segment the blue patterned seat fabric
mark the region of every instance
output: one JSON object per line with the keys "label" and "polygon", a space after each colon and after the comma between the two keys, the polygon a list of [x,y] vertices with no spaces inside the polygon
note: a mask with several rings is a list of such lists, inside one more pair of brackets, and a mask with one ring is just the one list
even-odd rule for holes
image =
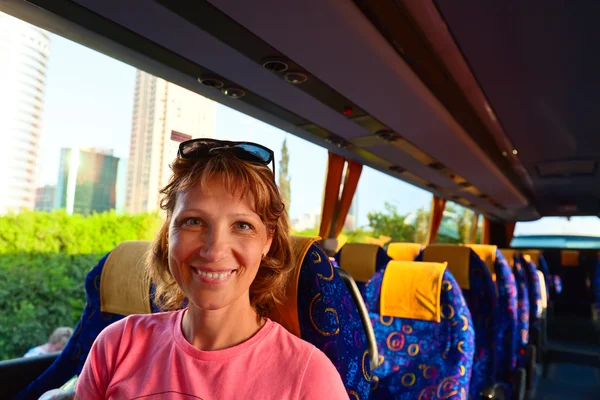
{"label": "blue patterned seat fabric", "polygon": [[499,334],[499,329],[500,324],[496,310],[498,306],[498,294],[490,272],[484,262],[471,250],[470,259],[470,290],[463,289],[463,293],[472,316],[475,332],[475,351],[470,390],[471,396],[475,396],[485,388],[495,383],[497,359],[495,341]]}
{"label": "blue patterned seat fabric", "polygon": [[556,296],[557,295],[561,294],[563,289],[562,280],[560,276],[558,275],[552,275],[552,286],[553,292]]}
{"label": "blue patterned seat fabric", "polygon": [[298,309],[301,337],[323,351],[331,360],[340,374],[351,399],[365,399],[369,398],[371,375],[366,334],[357,308],[351,295],[338,273],[333,267],[324,251],[318,243],[313,243],[304,259],[300,272],[298,287]]}
{"label": "blue patterned seat fabric", "polygon": [[386,317],[380,315],[380,294],[384,271],[377,272],[366,285],[366,303],[376,336],[380,358],[383,362],[374,372],[374,383],[370,399],[432,399],[466,399],[468,394],[474,348],[474,333],[470,313],[460,289],[451,273],[446,269],[443,276],[443,284],[441,294],[442,318],[440,323],[406,318]]}
{"label": "blue patterned seat fabric", "polygon": [[599,258],[595,265],[595,268],[593,280],[594,300],[594,304],[596,308],[597,311],[600,312],[600,255],[599,253]]}
{"label": "blue patterned seat fabric", "polygon": [[88,274],[85,281],[85,288],[87,301],[82,315],[66,347],[52,365],[41,375],[18,394],[15,399],[37,399],[46,391],[60,387],[75,375],[80,373],[93,343],[98,334],[107,326],[123,318],[123,315],[100,312],[100,281],[102,270],[108,256],[107,253]]}
{"label": "blue patterned seat fabric", "polygon": [[524,257],[521,257],[521,265],[523,268],[527,281],[527,287],[529,295],[529,306],[530,304],[529,323],[530,329],[540,326],[540,318],[542,311],[542,305],[541,288],[537,272],[537,268],[533,261],[526,261]]}
{"label": "blue patterned seat fabric", "polygon": [[496,282],[499,296],[498,301],[498,308],[500,324],[500,330],[497,335],[497,358],[498,378],[505,382],[509,381],[512,375],[512,371],[516,368],[517,360],[518,343],[517,324],[518,317],[517,312],[517,287],[515,277],[509,264],[499,250],[496,250],[495,268]]}
{"label": "blue patterned seat fabric", "polygon": [[[340,374],[350,397],[354,399],[368,399],[371,377],[365,330],[351,295],[337,272],[333,268],[325,252],[317,243],[312,243],[302,263],[298,286],[298,314],[301,337],[323,351],[331,360]],[[94,340],[103,329],[125,316],[100,312],[100,279],[108,254],[87,275],[85,285],[87,301],[84,311],[72,337],[64,350],[54,363],[39,377],[29,385],[18,395],[17,399],[39,398],[45,391],[59,387],[81,371]],[[158,312],[156,305],[151,304],[152,312]]]}
{"label": "blue patterned seat fabric", "polygon": [[551,291],[552,286],[553,288],[553,281],[550,272],[548,264],[543,254],[540,254],[539,256],[538,263],[539,261],[538,269],[543,273],[545,282],[546,284],[546,290],[547,298],[550,299]]}
{"label": "blue patterned seat fabric", "polygon": [[515,256],[513,260],[513,270],[517,287],[517,351],[517,366],[521,368],[525,368],[525,354],[529,339],[529,318],[530,312],[529,297],[529,293],[527,285],[527,280],[525,271],[522,266],[520,258]]}

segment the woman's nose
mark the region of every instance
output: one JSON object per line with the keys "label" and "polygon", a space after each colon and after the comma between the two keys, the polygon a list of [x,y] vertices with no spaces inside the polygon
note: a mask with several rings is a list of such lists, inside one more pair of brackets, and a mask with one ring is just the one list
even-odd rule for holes
{"label": "woman's nose", "polygon": [[218,262],[227,256],[229,245],[228,234],[226,229],[218,227],[212,227],[205,232],[205,236],[202,247],[200,249],[200,255],[209,262]]}

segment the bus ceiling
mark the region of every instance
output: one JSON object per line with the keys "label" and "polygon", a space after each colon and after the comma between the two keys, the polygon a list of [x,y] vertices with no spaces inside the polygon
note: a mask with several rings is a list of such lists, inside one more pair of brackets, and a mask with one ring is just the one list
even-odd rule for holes
{"label": "bus ceiling", "polygon": [[[230,0],[180,2],[132,0],[126,2],[91,0],[65,1],[33,0],[1,0],[0,10],[156,75],[319,145],[344,158],[376,169],[498,220],[531,220],[559,211],[544,201],[550,194],[566,188],[572,180],[579,194],[591,194],[580,182],[586,182],[591,171],[595,173],[596,164],[549,166],[550,176],[540,178],[541,155],[533,156],[530,149],[551,146],[543,141],[526,144],[535,134],[506,124],[514,116],[496,107],[494,87],[488,88],[479,74],[493,74],[502,82],[499,69],[481,70],[473,67],[472,59],[484,57],[463,48],[463,31],[455,32],[454,27],[460,20],[459,13],[447,11],[447,2],[371,1],[340,2],[310,0],[299,5],[288,0],[246,3]],[[490,18],[482,4],[476,8],[482,17]],[[580,212],[599,213],[596,201],[595,208],[582,208]],[[565,184],[564,171],[570,174]],[[586,177],[576,175],[583,170]]]}

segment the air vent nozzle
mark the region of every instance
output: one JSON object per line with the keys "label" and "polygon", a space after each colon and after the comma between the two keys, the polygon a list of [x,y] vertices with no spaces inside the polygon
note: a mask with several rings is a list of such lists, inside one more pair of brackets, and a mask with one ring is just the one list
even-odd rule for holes
{"label": "air vent nozzle", "polygon": [[219,79],[214,77],[199,77],[198,80],[201,83],[209,87],[220,89],[224,86],[224,82]]}
{"label": "air vent nozzle", "polygon": [[234,87],[230,87],[222,89],[222,93],[223,93],[229,97],[234,99],[238,99],[244,96],[245,96],[246,92],[242,89]]}
{"label": "air vent nozzle", "polygon": [[393,142],[398,140],[402,137],[399,134],[393,131],[389,130],[381,130],[375,133],[375,135],[379,138],[387,142]]}
{"label": "air vent nozzle", "polygon": [[344,139],[336,136],[331,136],[326,139],[326,141],[338,147],[339,148],[345,148],[343,149],[350,147],[350,143]]}
{"label": "air vent nozzle", "polygon": [[284,78],[287,82],[292,84],[297,85],[305,83],[308,79],[307,75],[297,72],[290,72],[285,74]]}
{"label": "air vent nozzle", "polygon": [[288,70],[288,63],[282,60],[272,59],[268,59],[270,60],[265,60],[262,65],[263,67],[264,68],[271,72],[276,73],[282,73]]}

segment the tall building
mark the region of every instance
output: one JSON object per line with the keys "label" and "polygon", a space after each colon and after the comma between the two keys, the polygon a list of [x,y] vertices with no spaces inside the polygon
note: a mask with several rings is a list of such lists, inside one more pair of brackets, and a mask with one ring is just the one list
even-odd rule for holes
{"label": "tall building", "polygon": [[41,128],[43,111],[50,38],[47,32],[8,15],[0,12],[0,144],[0,171],[0,187],[2,191],[0,198],[0,215],[11,210],[17,212],[23,209],[34,209],[38,184]]}
{"label": "tall building", "polygon": [[130,149],[127,176],[126,210],[132,213],[147,212],[158,210],[160,201],[159,190],[166,185],[171,174],[169,166],[175,158],[179,143],[191,138],[204,137],[215,137],[216,125],[216,103],[188,90],[138,70],[137,72]]}
{"label": "tall building", "polygon": [[103,212],[116,208],[116,187],[119,159],[113,156],[111,150],[106,150],[67,148],[62,148],[61,153],[59,172],[55,201],[55,208],[65,208],[69,214],[75,213],[88,214],[94,212]]}
{"label": "tall building", "polygon": [[56,190],[56,185],[46,185],[36,189],[36,195],[35,210],[40,211],[50,211],[54,209],[55,196]]}

